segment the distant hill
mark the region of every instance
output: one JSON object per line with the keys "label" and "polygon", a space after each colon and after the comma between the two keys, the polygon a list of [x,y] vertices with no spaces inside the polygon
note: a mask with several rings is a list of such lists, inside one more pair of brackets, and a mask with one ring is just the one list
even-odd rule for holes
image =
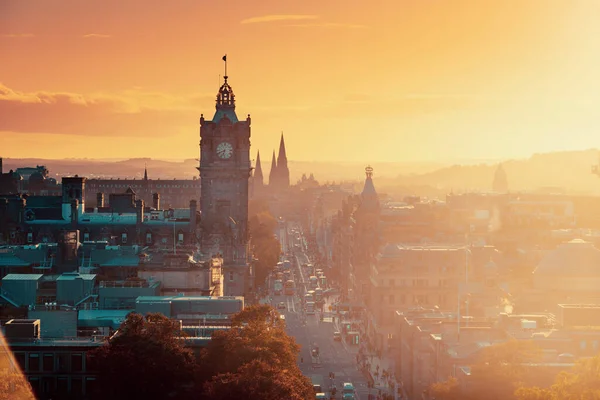
{"label": "distant hill", "polygon": [[[470,191],[490,191],[497,163],[481,163],[453,165],[441,162],[421,162],[373,163],[376,188],[392,192],[401,191],[408,194],[422,191],[427,194]],[[508,160],[503,162],[511,191],[528,190],[565,191],[572,193],[600,193],[600,177],[591,174],[591,165],[598,163],[598,149],[535,154],[527,159]],[[122,160],[69,159],[61,160],[37,159],[10,159],[4,158],[4,171],[20,167],[44,165],[49,169],[51,176],[58,177],[78,174],[85,177],[143,178],[144,168],[147,167],[150,179],[191,179],[198,176],[196,160],[168,161],[145,158]],[[289,165],[292,182],[296,182],[303,173],[312,174],[321,182],[360,181],[364,180],[364,169],[367,163],[349,162],[345,163],[297,161],[290,160]],[[264,175],[268,177],[270,161],[262,164]]]}

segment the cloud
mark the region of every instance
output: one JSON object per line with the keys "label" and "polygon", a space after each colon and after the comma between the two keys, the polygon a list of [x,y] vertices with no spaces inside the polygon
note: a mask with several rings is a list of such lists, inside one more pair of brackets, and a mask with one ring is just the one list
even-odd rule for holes
{"label": "cloud", "polygon": [[336,28],[357,29],[361,29],[368,28],[368,26],[359,24],[337,23],[307,23],[303,24],[292,24],[286,25],[290,27],[311,28]]}
{"label": "cloud", "polygon": [[86,34],[81,37],[85,38],[110,38],[111,36],[112,35],[94,33],[89,33],[91,34]]}
{"label": "cloud", "polygon": [[245,24],[262,23],[280,21],[310,20],[314,20],[320,17],[317,15],[310,15],[294,14],[289,15],[268,15],[250,18],[242,20],[240,24]]}
{"label": "cloud", "polygon": [[34,37],[35,35],[31,33],[10,33],[6,34],[0,34],[0,37],[13,38],[25,38]]}
{"label": "cloud", "polygon": [[139,136],[156,137],[168,135],[183,127],[187,128],[196,124],[200,109],[214,99],[213,95],[196,94],[188,96],[174,96],[158,92],[145,92],[138,90],[131,90],[118,93],[86,95],[66,92],[19,92],[0,83],[0,126],[0,131],[8,131],[18,133],[42,133],[75,135],[128,136]]}

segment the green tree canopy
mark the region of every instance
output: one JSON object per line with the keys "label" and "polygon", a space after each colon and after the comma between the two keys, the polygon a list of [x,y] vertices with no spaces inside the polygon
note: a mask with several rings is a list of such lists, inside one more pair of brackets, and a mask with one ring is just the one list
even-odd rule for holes
{"label": "green tree canopy", "polygon": [[97,398],[116,400],[121,399],[148,398],[183,398],[191,389],[196,368],[194,353],[185,347],[179,322],[170,319],[161,314],[149,314],[145,316],[131,312],[122,324],[117,334],[106,344],[92,353],[96,360],[99,377]]}

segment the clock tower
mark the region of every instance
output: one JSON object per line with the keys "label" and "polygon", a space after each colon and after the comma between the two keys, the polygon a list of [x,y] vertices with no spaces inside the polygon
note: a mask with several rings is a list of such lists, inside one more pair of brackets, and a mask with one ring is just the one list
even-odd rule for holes
{"label": "clock tower", "polygon": [[250,114],[245,120],[239,121],[235,111],[235,96],[225,74],[224,82],[219,89],[216,100],[216,111],[211,121],[200,116],[200,161],[201,197],[200,201],[201,219],[201,251],[207,258],[220,253],[223,259],[224,281],[224,295],[242,296],[252,287],[249,264],[248,235],[248,209],[249,179],[251,174],[250,151]]}

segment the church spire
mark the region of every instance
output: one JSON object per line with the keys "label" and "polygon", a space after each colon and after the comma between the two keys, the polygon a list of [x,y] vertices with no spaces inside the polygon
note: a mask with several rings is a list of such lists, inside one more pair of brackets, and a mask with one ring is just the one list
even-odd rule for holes
{"label": "church spire", "polygon": [[285,188],[289,187],[290,181],[289,171],[284,138],[283,131],[281,135],[279,151],[277,161],[277,166],[279,183],[281,186],[281,188]]}
{"label": "church spire", "polygon": [[147,168],[147,164],[145,164],[144,176],[144,180],[147,181],[148,179]]}
{"label": "church spire", "polygon": [[257,158],[254,173],[254,183],[255,187],[261,187],[264,185],[264,181],[261,163],[260,158],[260,151],[258,151],[257,154]]}
{"label": "church spire", "polygon": [[275,155],[275,151],[273,151],[272,159],[271,168],[269,176],[269,185],[272,186],[276,185],[277,179],[277,164]]}

